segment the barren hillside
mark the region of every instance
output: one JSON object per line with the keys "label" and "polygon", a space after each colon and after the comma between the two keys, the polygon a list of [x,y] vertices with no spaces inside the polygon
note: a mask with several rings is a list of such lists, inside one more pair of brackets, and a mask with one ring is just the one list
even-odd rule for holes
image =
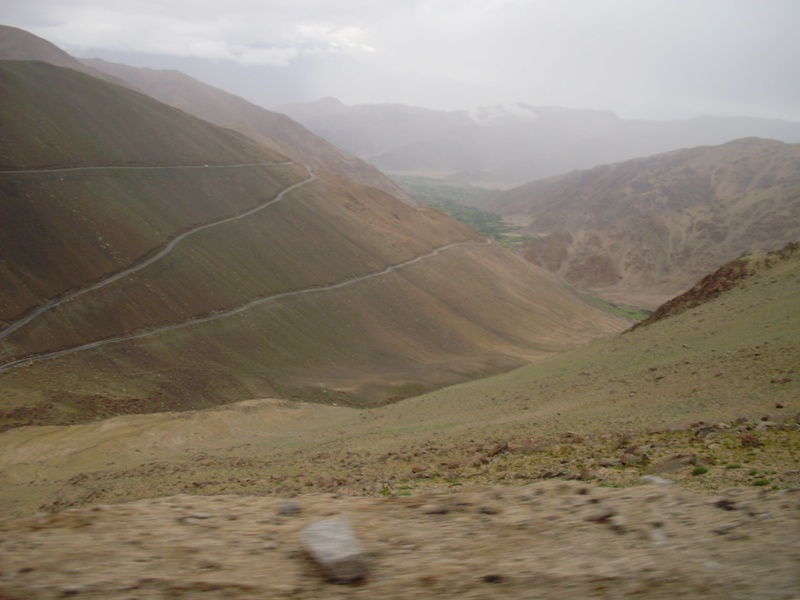
{"label": "barren hillside", "polygon": [[[370,410],[263,399],[203,411],[117,417],[69,427],[23,427],[0,434],[0,505],[6,518],[0,521],[0,592],[11,598],[250,597],[351,598],[427,596],[469,598],[569,597],[660,598],[792,598],[798,588],[798,504],[800,317],[800,257],[796,248],[743,260],[746,273],[718,295],[706,295],[702,303],[615,338],[546,359],[516,371]],[[350,584],[330,583],[303,543],[305,528],[335,518],[345,518],[362,549],[346,563],[359,565],[360,580]]]}
{"label": "barren hillside", "polygon": [[523,231],[538,238],[522,249],[524,256],[582,289],[589,289],[617,301],[652,308],[695,283],[700,277],[744,253],[772,250],[800,238],[800,147],[770,140],[748,138],[713,147],[702,147],[643,158],[544,180],[486,197],[481,204],[519,222],[528,222]]}
{"label": "barren hillside", "polygon": [[79,422],[106,415],[201,407],[265,395],[352,405],[380,404],[453,383],[517,367],[533,359],[619,330],[625,323],[587,305],[554,278],[434,210],[412,207],[382,191],[318,172],[234,132],[214,126],[134,91],[42,62],[6,61],[0,67],[5,102],[0,107],[0,176],[3,198],[0,221],[2,318],[0,381],[5,424]]}

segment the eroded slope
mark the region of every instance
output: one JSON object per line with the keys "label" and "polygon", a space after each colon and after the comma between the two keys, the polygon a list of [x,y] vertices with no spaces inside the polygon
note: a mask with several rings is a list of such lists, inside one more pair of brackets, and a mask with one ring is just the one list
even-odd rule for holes
{"label": "eroded slope", "polygon": [[492,208],[509,217],[526,218],[529,223],[524,232],[539,237],[524,249],[525,256],[577,286],[593,290],[615,300],[652,308],[692,285],[699,278],[743,254],[772,250],[800,238],[800,146],[752,138],[713,147],[702,147],[643,158],[535,182],[510,191],[497,193],[490,202]]}

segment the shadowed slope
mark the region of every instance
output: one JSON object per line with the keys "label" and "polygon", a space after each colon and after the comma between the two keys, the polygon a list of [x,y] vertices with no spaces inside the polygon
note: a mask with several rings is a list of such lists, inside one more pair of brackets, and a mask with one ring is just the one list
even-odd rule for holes
{"label": "shadowed slope", "polygon": [[[7,62],[0,69],[11,102],[2,104],[2,122],[15,122],[0,138],[5,170],[0,173],[3,195],[0,235],[5,260],[1,278],[4,324],[0,350],[7,423],[84,421],[98,409],[105,414],[196,407],[263,395],[371,405],[517,366],[544,353],[561,350],[620,329],[624,323],[587,306],[553,278],[493,245],[487,245],[475,232],[431,209],[411,207],[379,190],[305,169],[233,132],[216,127],[139,94],[72,71],[40,63]],[[41,168],[61,164],[64,170]]]}

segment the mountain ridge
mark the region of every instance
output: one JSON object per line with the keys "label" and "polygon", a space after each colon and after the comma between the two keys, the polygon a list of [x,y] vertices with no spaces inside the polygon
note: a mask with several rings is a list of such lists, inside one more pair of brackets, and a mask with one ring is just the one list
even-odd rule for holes
{"label": "mountain ridge", "polygon": [[178,71],[138,68],[97,59],[81,59],[81,63],[123,81],[160,101],[217,125],[235,130],[298,161],[339,176],[351,179],[387,192],[413,204],[413,199],[372,166],[348,154],[312,133],[285,115],[262,108],[239,97],[208,85]]}
{"label": "mountain ridge", "polygon": [[471,199],[475,204],[498,212],[523,224],[521,231],[538,239],[519,245],[518,252],[583,289],[589,289],[617,301],[652,308],[692,285],[698,278],[743,254],[771,250],[800,238],[800,145],[747,137],[720,145],[673,151],[532,182],[520,187]]}
{"label": "mountain ridge", "polygon": [[551,107],[536,107],[521,103],[451,112],[390,104],[346,106],[328,99],[317,103],[299,103],[278,108],[333,143],[390,173],[427,176],[490,187],[509,188],[531,181],[591,167],[683,148],[718,144],[749,136],[771,138],[790,143],[800,142],[800,123],[755,118],[701,117],[679,121],[624,120],[610,111]]}
{"label": "mountain ridge", "polygon": [[0,25],[0,60],[36,60],[76,70],[139,91],[171,106],[217,125],[239,131],[258,143],[316,168],[381,189],[413,204],[414,200],[373,167],[327,143],[284,115],[264,109],[234,95],[208,85],[177,71],[160,71],[152,69],[139,69],[96,59],[78,60],[51,43],[24,30]]}

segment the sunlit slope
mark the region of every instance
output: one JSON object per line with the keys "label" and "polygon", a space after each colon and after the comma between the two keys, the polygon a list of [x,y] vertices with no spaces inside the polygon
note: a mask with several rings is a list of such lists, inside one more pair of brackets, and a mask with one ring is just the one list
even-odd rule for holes
{"label": "sunlit slope", "polygon": [[1,122],[13,122],[0,139],[4,170],[0,172],[0,240],[4,258],[0,272],[0,376],[6,424],[82,421],[94,415],[193,407],[267,395],[364,405],[379,403],[513,367],[548,352],[562,350],[620,329],[623,323],[588,306],[550,276],[480,238],[475,232],[431,209],[411,207],[381,191],[316,172],[259,147],[238,134],[208,124],[124,88],[41,63],[3,63],[0,72],[11,93],[2,105]]}

